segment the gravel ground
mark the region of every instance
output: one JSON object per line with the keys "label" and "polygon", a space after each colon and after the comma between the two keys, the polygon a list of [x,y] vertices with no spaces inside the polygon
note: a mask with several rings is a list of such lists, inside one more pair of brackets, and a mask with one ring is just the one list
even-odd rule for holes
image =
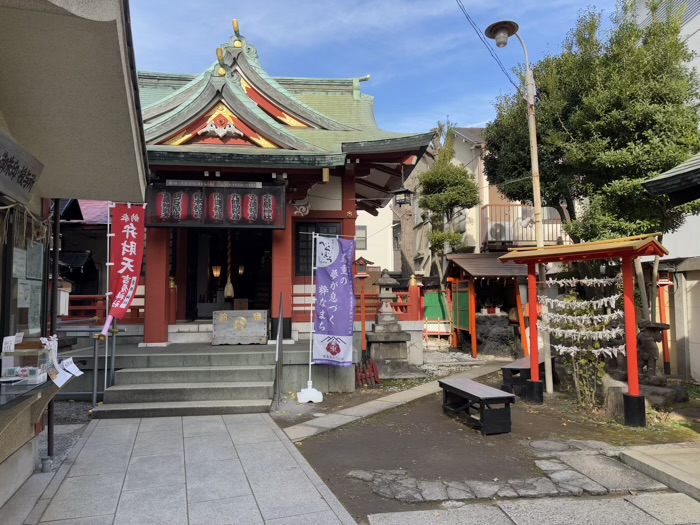
{"label": "gravel ground", "polygon": [[[79,438],[90,420],[89,413],[91,406],[91,402],[71,401],[54,401],[54,458],[52,466],[53,471],[57,470]],[[47,428],[39,436],[39,457],[44,458],[48,456],[47,447]]]}
{"label": "gravel ground", "polygon": [[83,401],[54,401],[54,421],[56,425],[67,424],[84,424],[89,423],[90,419],[89,412],[92,403]]}

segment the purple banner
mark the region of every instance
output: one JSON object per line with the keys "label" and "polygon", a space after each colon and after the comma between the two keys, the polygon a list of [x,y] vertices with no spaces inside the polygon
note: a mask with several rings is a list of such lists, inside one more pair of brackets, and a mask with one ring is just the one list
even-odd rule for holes
{"label": "purple banner", "polygon": [[316,289],[313,352],[314,363],[347,367],[352,366],[355,301],[354,284],[352,269],[355,247],[355,241],[326,237],[316,237]]}

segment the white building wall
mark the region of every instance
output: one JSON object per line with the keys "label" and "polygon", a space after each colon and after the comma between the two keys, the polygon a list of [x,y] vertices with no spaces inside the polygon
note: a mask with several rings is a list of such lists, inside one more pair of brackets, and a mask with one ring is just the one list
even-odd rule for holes
{"label": "white building wall", "polygon": [[362,257],[374,263],[374,265],[390,271],[394,271],[394,256],[393,249],[394,245],[393,228],[393,214],[392,210],[388,205],[378,210],[379,213],[376,217],[364,211],[358,211],[356,222],[356,226],[366,226],[367,230],[367,250],[356,250],[356,258]]}
{"label": "white building wall", "polygon": [[687,315],[688,323],[688,334],[690,367],[690,374],[693,380],[700,381],[700,321],[700,287],[700,271],[690,271],[685,273],[688,311]]}

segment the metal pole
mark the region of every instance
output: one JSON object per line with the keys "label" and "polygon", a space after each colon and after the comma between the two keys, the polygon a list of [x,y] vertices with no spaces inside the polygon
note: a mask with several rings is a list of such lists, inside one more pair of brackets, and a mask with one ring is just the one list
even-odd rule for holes
{"label": "metal pole", "polygon": [[316,232],[313,232],[312,239],[312,249],[311,272],[311,287],[310,314],[309,318],[310,322],[310,331],[309,354],[309,374],[308,380],[309,384],[308,388],[311,388],[312,376],[313,350],[314,321],[313,317],[315,304],[314,272],[316,267],[316,242],[317,236]]}
{"label": "metal pole", "polygon": [[92,402],[92,408],[94,409],[97,405],[97,395],[98,375],[99,371],[98,360],[98,343],[99,335],[93,335],[93,379]]}
{"label": "metal pole", "polygon": [[112,333],[112,346],[110,359],[109,374],[110,377],[109,382],[109,386],[113,386],[115,379],[115,363],[116,347],[116,343],[117,335],[119,331],[116,320],[115,318],[113,325],[113,329],[109,331]]}
{"label": "metal pole", "polygon": [[[108,263],[106,266],[105,302],[105,314],[108,315],[111,307],[111,292],[110,287],[111,267]],[[107,262],[111,262],[111,207],[112,203],[108,203],[107,230],[107,259],[106,257]],[[108,330],[105,334],[105,362],[104,385],[104,390],[106,390],[108,386],[108,375],[112,376],[108,372],[108,357],[110,332]],[[113,365],[113,355],[111,361]],[[114,345],[111,350],[114,351]]]}
{"label": "metal pole", "polygon": [[[531,162],[533,193],[534,215],[536,243],[537,248],[544,248],[541,196],[539,174],[538,151],[536,126],[535,103],[536,88],[533,74],[530,67],[527,49],[524,42],[518,33],[514,33],[522,45],[525,56],[526,70],[526,92],[528,124],[530,145]],[[547,337],[543,337],[543,345],[545,376],[545,389],[548,394],[553,393],[551,350]],[[546,283],[546,270],[543,264],[539,264],[539,287],[541,295],[545,295]],[[538,322],[536,317],[529,322]],[[543,313],[547,312],[543,304]]]}
{"label": "metal pole", "polygon": [[[53,199],[53,248],[52,271],[51,305],[50,308],[51,332],[56,335],[58,311],[58,292],[59,270],[60,220],[60,199]],[[48,406],[47,415],[47,454],[51,459],[54,455],[54,402],[52,398]]]}

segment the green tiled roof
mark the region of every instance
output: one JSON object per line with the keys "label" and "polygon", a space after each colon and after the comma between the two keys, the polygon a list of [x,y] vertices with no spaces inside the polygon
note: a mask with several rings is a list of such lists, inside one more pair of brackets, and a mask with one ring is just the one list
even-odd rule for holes
{"label": "green tiled roof", "polygon": [[142,107],[146,108],[152,104],[166,97],[179,89],[195,78],[195,75],[186,75],[168,74],[148,72],[139,72],[138,77],[139,91]]}

